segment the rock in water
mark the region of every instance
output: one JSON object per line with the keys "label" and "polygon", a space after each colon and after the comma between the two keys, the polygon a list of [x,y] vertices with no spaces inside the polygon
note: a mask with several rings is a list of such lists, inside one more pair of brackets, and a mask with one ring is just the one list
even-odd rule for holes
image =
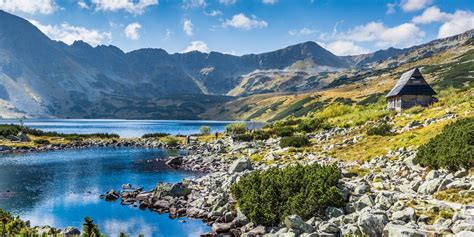
{"label": "rock in water", "polygon": [[171,158],[167,161],[166,162],[167,165],[174,167],[181,166],[183,162],[183,157],[179,156],[180,157],[175,157]]}
{"label": "rock in water", "polygon": [[249,159],[247,158],[242,158],[235,161],[230,165],[229,170],[228,172],[231,174],[242,172],[246,170],[250,170],[252,169],[252,165]]}

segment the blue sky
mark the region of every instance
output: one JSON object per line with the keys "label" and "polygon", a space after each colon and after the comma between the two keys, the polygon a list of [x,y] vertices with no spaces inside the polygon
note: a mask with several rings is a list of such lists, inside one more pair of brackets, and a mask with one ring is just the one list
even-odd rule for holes
{"label": "blue sky", "polygon": [[474,4],[472,0],[288,0],[81,0],[0,0],[0,8],[29,20],[51,38],[70,44],[75,40],[83,40],[93,45],[104,44],[113,44],[126,51],[142,48],[162,48],[171,53],[198,50],[205,52],[215,51],[238,55],[271,51],[293,44],[309,41],[317,42],[337,55],[360,54],[390,47],[407,47],[463,32],[474,28]]}

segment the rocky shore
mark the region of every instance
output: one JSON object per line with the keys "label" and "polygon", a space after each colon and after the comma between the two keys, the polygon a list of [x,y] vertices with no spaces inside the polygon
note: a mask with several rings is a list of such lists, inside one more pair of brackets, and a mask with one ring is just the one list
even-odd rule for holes
{"label": "rocky shore", "polygon": [[68,143],[52,144],[42,145],[35,147],[19,146],[15,147],[5,146],[0,146],[0,153],[26,153],[31,152],[50,151],[72,149],[86,148],[101,147],[135,147],[152,148],[175,149],[182,149],[186,146],[181,146],[171,147],[157,139],[151,138],[143,138],[129,139],[121,138],[119,139],[89,139],[74,141]]}
{"label": "rocky shore", "polygon": [[[278,139],[270,139],[265,142],[234,142],[229,138],[213,142],[186,146],[190,155],[170,158],[165,163],[174,168],[203,172],[207,174],[194,179],[186,179],[179,183],[158,183],[153,190],[146,191],[128,184],[123,185],[119,191],[111,190],[100,197],[110,201],[120,199],[122,204],[169,214],[170,218],[180,217],[199,218],[212,226],[212,232],[202,236],[474,236],[474,177],[472,171],[462,170],[455,172],[444,170],[431,170],[415,165],[412,161],[417,151],[406,149],[395,150],[362,164],[355,162],[345,162],[309,152],[299,152],[291,156],[297,159],[290,161],[281,157],[286,150],[279,147]],[[287,216],[279,226],[257,226],[248,220],[238,208],[230,193],[230,186],[243,176],[255,170],[262,170],[272,167],[285,167],[297,163],[305,164],[338,164],[343,174],[339,188],[346,202],[342,208],[328,207],[325,216],[316,216],[308,220],[303,220],[298,215]],[[436,195],[441,196],[442,192],[453,193],[467,202],[453,202],[436,199]],[[260,150],[269,151],[262,161],[252,162],[248,157]],[[320,138],[334,135],[325,133],[313,134],[313,138]],[[345,132],[337,129],[333,133]]]}

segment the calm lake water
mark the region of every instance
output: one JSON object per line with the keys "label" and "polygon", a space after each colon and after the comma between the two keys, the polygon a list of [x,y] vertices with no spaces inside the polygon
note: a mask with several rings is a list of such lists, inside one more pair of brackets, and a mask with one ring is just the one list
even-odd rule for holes
{"label": "calm lake water", "polygon": [[147,236],[197,236],[210,230],[208,226],[199,220],[188,220],[184,224],[175,219],[169,219],[168,215],[160,215],[147,210],[141,210],[128,206],[122,206],[119,201],[112,203],[99,199],[99,195],[112,188],[119,189],[124,182],[142,186],[147,190],[151,190],[158,181],[177,182],[184,178],[196,176],[196,173],[172,170],[162,163],[154,159],[172,155],[177,155],[177,151],[166,151],[158,149],[132,148],[90,148],[84,149],[20,154],[0,155],[0,208],[7,210],[19,215],[26,220],[30,220],[33,225],[49,225],[61,228],[73,226],[82,230],[81,225],[84,217],[89,216],[98,224],[102,232],[109,236],[117,236],[121,231],[133,236],[143,234]]}
{"label": "calm lake water", "polygon": [[[167,133],[174,135],[180,134],[185,135],[195,134],[199,133],[200,127],[205,125],[210,127],[213,133],[217,131],[220,132],[224,131],[226,125],[233,123],[230,121],[203,121],[181,120],[125,120],[83,119],[26,119],[28,120],[23,120],[24,124],[30,127],[40,129],[46,131],[53,131],[63,133],[79,133],[83,134],[88,133],[115,133],[125,138],[136,137],[141,137],[143,134],[160,132]],[[19,120],[0,120],[0,123],[7,124],[19,124]],[[259,123],[248,123],[249,128],[258,128],[263,125]]]}

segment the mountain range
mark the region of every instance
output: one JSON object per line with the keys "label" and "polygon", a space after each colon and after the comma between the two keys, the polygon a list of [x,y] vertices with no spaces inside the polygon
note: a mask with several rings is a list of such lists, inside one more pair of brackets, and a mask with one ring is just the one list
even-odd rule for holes
{"label": "mountain range", "polygon": [[[50,39],[27,20],[0,10],[0,114],[4,117],[50,117],[73,118],[131,118],[154,119],[197,119],[209,109],[221,106],[242,96],[265,93],[292,92],[321,89],[331,84],[332,80],[327,74],[351,70],[361,70],[379,65],[396,56],[405,55],[424,46],[418,46],[407,49],[399,49],[391,48],[364,55],[346,56],[336,56],[314,42],[307,42],[266,53],[237,56],[215,52],[203,53],[198,51],[169,54],[165,50],[148,48],[125,52],[114,46],[101,46],[93,47],[82,41],[77,41],[70,45]],[[472,37],[472,32],[436,42],[424,54],[431,54],[436,50],[444,50],[465,40]]]}

